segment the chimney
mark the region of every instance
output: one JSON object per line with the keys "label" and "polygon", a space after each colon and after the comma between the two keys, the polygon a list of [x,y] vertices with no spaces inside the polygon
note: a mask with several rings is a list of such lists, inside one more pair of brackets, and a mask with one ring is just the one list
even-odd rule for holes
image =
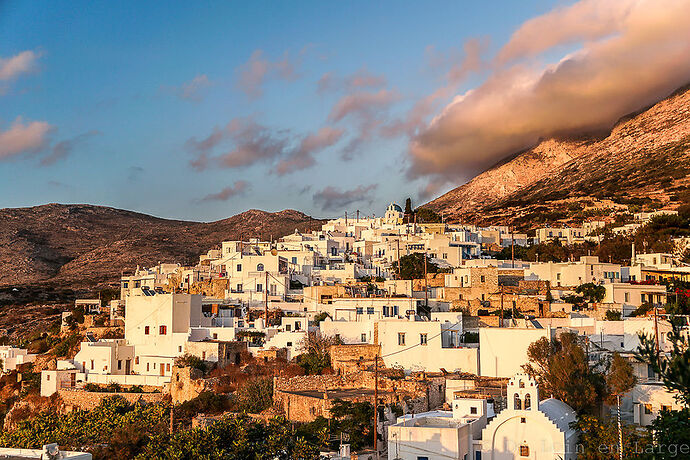
{"label": "chimney", "polygon": [[636,255],[635,248],[635,244],[633,241],[632,245],[631,254],[631,265],[632,267],[635,263]]}

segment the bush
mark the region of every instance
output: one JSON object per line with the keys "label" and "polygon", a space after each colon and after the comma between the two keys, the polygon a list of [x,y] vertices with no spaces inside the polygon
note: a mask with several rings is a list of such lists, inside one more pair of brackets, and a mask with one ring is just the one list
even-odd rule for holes
{"label": "bush", "polygon": [[238,389],[235,395],[235,401],[236,409],[241,412],[254,413],[259,413],[273,405],[273,381],[271,377],[259,377],[248,381]]}
{"label": "bush", "polygon": [[178,367],[188,367],[199,370],[205,374],[207,370],[207,363],[197,356],[189,354],[185,354],[175,359],[175,365]]}
{"label": "bush", "polygon": [[609,310],[607,310],[605,314],[605,319],[608,321],[620,321],[622,316],[621,312],[617,311]]}

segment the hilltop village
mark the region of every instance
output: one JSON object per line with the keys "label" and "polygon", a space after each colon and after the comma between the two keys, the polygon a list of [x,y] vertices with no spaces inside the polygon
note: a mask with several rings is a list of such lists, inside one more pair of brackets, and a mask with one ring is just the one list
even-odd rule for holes
{"label": "hilltop village", "polygon": [[[422,223],[391,202],[383,217],[346,216],[326,222],[318,231],[292,233],[275,241],[226,241],[202,255],[196,265],[162,264],[123,273],[115,299],[81,299],[61,316],[60,335],[68,342],[60,353],[41,355],[13,344],[0,347],[3,370],[19,382],[23,365],[40,372],[40,396],[66,412],[93,409],[115,394],[134,404],[183,406],[217,394],[239,394],[253,381],[255,394],[248,404],[193,414],[192,427],[203,429],[243,411],[265,419],[278,416],[294,424],[312,424],[332,420],[338,431],[317,448],[323,458],[420,459],[576,458],[583,450],[580,414],[619,415],[630,431],[651,425],[662,411],[683,409],[676,392],[663,385],[653,366],[635,357],[647,336],[662,357],[674,349],[674,327],[664,307],[679,292],[668,289],[669,280],[690,281],[690,266],[680,261],[688,239],[675,239],[676,253],[636,252],[634,242],[626,264],[602,260],[597,255],[580,255],[561,262],[519,259],[525,249],[542,245],[564,246],[601,240],[604,229],[613,234],[631,234],[660,216],[676,216],[676,211],[637,213],[632,223],[612,227],[612,220],[584,221],[580,227],[540,227],[531,236],[503,227],[482,227],[436,222]],[[552,370],[539,367],[537,344],[553,344],[552,359],[563,349],[583,350],[584,368],[607,378],[617,364],[629,369],[629,385],[611,403],[611,388],[586,403],[567,395],[546,375]],[[5,417],[5,431],[21,426],[16,410],[31,410],[31,403],[19,402]],[[364,425],[343,425],[359,407]],[[619,448],[614,430],[611,450]]]}

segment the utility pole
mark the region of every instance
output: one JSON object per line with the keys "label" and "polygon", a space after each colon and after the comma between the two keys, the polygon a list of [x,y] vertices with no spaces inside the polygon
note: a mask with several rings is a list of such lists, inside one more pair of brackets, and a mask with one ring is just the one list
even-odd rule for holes
{"label": "utility pole", "polygon": [[424,257],[424,276],[425,298],[425,312],[427,315],[429,310],[428,303],[428,286],[427,265],[427,253],[425,248]]}
{"label": "utility pole", "polygon": [[265,284],[264,288],[265,294],[265,323],[264,327],[267,328],[268,326],[268,291],[269,285],[268,287],[269,280],[268,278],[269,274],[267,270],[265,273]]}
{"label": "utility pole", "polygon": [[655,337],[655,341],[657,356],[657,365],[660,366],[660,353],[659,338],[658,325],[657,308],[655,305],[654,310],[654,325]]}
{"label": "utility pole", "polygon": [[511,232],[511,258],[512,266],[513,270],[515,268],[514,251],[514,234],[515,233]]}
{"label": "utility pole", "polygon": [[400,258],[400,240],[398,236],[397,243],[397,271],[398,279],[400,279],[401,268],[400,265],[401,265]]}
{"label": "utility pole", "polygon": [[623,460],[623,437],[621,417],[620,394],[617,394],[617,419],[619,440],[619,460]]}
{"label": "utility pole", "polygon": [[500,292],[501,296],[501,316],[500,314],[501,323],[499,327],[503,327],[504,306],[504,286],[502,285],[500,286],[501,288]]}
{"label": "utility pole", "polygon": [[375,372],[374,405],[374,439],[373,443],[375,454],[375,458],[377,459],[379,458],[378,451],[378,445],[377,441],[378,435],[378,376],[378,352],[375,356]]}

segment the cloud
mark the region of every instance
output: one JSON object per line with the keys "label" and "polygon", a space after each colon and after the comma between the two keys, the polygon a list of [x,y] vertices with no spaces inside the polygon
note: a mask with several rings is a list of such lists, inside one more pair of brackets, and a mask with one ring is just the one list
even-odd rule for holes
{"label": "cloud", "polygon": [[235,182],[232,186],[224,187],[220,192],[216,193],[210,194],[201,199],[201,201],[226,201],[232,197],[239,196],[245,194],[249,187],[249,184],[245,181],[241,180]]}
{"label": "cloud", "polygon": [[203,99],[205,91],[213,85],[206,74],[200,74],[195,76],[192,80],[185,82],[178,87],[172,87],[173,92],[180,98],[184,100],[188,100],[194,102],[199,102]]}
{"label": "cloud", "polygon": [[281,60],[273,61],[265,58],[262,50],[256,49],[252,54],[247,62],[241,65],[238,71],[238,78],[236,84],[249,98],[254,99],[261,97],[263,94],[263,84],[270,78],[275,78],[290,81],[294,80],[298,77],[296,69],[301,64],[301,58],[305,51],[300,52],[297,59],[291,59],[289,53],[285,52]]}
{"label": "cloud", "polygon": [[0,94],[3,94],[7,89],[9,82],[13,81],[23,74],[30,73],[36,69],[36,63],[40,55],[34,51],[28,50],[8,58],[4,58],[0,57]]}
{"label": "cloud", "polygon": [[332,72],[324,73],[317,83],[317,93],[336,92],[346,92],[348,93],[365,89],[375,89],[387,86],[387,79],[382,75],[376,75],[369,72],[365,67],[363,67],[352,74],[346,76],[341,78]]}
{"label": "cloud", "polygon": [[400,97],[396,92],[384,89],[375,92],[359,92],[345,95],[335,104],[330,113],[329,118],[332,122],[338,122],[347,117],[367,118],[379,111],[387,108]]}
{"label": "cloud", "polygon": [[373,203],[374,199],[373,194],[377,187],[376,183],[366,186],[361,185],[353,189],[343,191],[332,186],[328,186],[320,191],[316,192],[313,196],[314,204],[320,207],[324,211],[333,211],[340,210],[354,203],[361,202]]}
{"label": "cloud", "polygon": [[90,138],[102,134],[96,130],[92,130],[87,132],[66,140],[61,141],[52,146],[50,154],[42,158],[40,162],[41,166],[48,166],[53,164],[56,162],[65,158],[78,146]]}
{"label": "cloud", "polygon": [[360,152],[364,145],[372,139],[386,122],[389,109],[400,98],[397,92],[385,89],[381,89],[375,92],[367,91],[360,91],[342,96],[332,108],[329,117],[329,121],[336,123],[347,121],[353,126],[354,133],[342,151],[340,156],[347,161],[351,160]]}
{"label": "cloud", "polygon": [[[411,161],[408,176],[413,177],[429,175],[455,181],[468,178],[515,152],[535,144],[541,138],[596,132],[608,129],[622,116],[655,102],[690,81],[690,36],[687,29],[687,19],[690,15],[690,0],[668,0],[661,8],[658,2],[648,0],[608,2],[605,8],[598,2],[583,0],[567,8],[562,8],[526,22],[498,54],[499,61],[527,57],[506,67],[498,66],[482,85],[456,97],[410,142],[409,151]],[[579,48],[554,64],[543,65],[529,57],[557,46],[583,40]],[[597,26],[583,24],[585,18],[601,22]],[[545,44],[528,46],[537,39]]]}
{"label": "cloud", "polygon": [[276,174],[281,175],[300,170],[306,169],[314,165],[316,161],[313,154],[329,147],[333,145],[339,141],[343,134],[344,130],[327,126],[314,133],[303,137],[297,149],[290,153],[289,156],[279,162],[275,169]]}
{"label": "cloud", "polygon": [[464,41],[462,52],[456,49],[452,49],[446,54],[439,52],[432,46],[428,46],[425,51],[429,68],[434,69],[442,69],[445,73],[445,77],[448,85],[457,85],[463,82],[471,73],[480,71],[488,65],[483,61],[483,56],[487,51],[489,43],[488,38],[472,37]]}
{"label": "cloud", "polygon": [[[315,154],[337,143],[345,131],[332,127],[324,127],[315,133],[298,136],[294,135],[288,130],[274,130],[260,124],[249,118],[235,118],[222,128],[215,127],[208,137],[198,140],[194,137],[189,139],[184,146],[196,156],[190,162],[192,167],[200,171],[213,166],[225,168],[237,168],[248,167],[258,163],[277,163],[273,172],[280,176],[310,167],[315,164]],[[225,143],[231,144],[231,149],[222,154],[212,155],[215,149]]]}
{"label": "cloud", "polygon": [[[617,33],[625,26],[625,20],[638,0],[617,0],[613,2],[603,2],[599,0],[583,0],[568,6],[560,6],[545,14],[526,21],[511,37],[509,41],[498,53],[496,60],[501,63],[527,56],[535,56],[556,46],[574,43],[584,40],[591,41]],[[657,3],[656,8],[664,8],[661,4]]]}
{"label": "cloud", "polygon": [[24,123],[21,117],[18,117],[6,131],[0,131],[0,161],[9,159],[23,155],[32,154],[36,153],[43,149],[47,146],[49,134],[54,130],[53,126],[43,121],[36,121]]}

